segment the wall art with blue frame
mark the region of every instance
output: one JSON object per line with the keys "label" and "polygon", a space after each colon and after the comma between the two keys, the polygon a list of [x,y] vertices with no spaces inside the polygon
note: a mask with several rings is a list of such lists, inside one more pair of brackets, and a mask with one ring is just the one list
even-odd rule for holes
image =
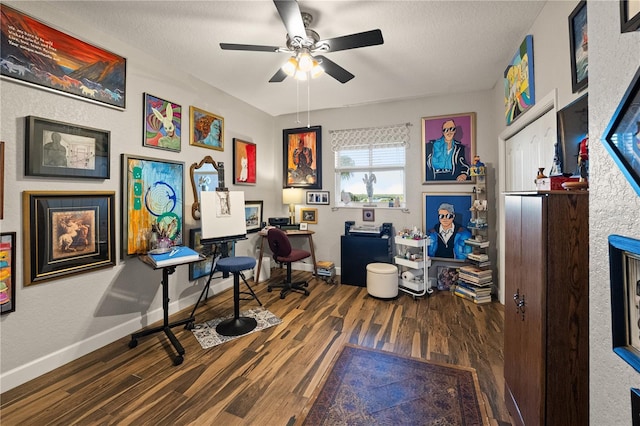
{"label": "wall art with blue frame", "polygon": [[610,281],[612,324],[612,337],[613,351],[633,367],[636,371],[640,372],[640,240],[618,235],[610,235],[608,239],[609,247]]}
{"label": "wall art with blue frame", "polygon": [[603,143],[624,175],[638,195],[640,195],[640,67],[639,67],[613,116],[612,120],[604,133],[605,137]]}

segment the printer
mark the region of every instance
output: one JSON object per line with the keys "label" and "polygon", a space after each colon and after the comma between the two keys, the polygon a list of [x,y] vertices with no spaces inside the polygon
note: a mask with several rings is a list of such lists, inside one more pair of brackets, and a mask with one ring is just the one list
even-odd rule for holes
{"label": "printer", "polygon": [[392,233],[392,223],[382,223],[382,225],[368,224],[358,224],[354,221],[345,221],[345,235],[358,236],[362,236],[384,238],[390,238]]}

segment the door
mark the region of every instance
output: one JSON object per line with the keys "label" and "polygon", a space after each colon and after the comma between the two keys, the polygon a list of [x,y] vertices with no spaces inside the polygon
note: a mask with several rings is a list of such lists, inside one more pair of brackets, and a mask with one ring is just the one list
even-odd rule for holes
{"label": "door", "polygon": [[543,424],[545,382],[544,384],[544,316],[542,311],[545,283],[545,240],[543,206],[543,196],[525,196],[507,195],[505,199],[505,324],[504,350],[505,362],[504,370],[507,402],[514,420],[519,424],[534,425]]}

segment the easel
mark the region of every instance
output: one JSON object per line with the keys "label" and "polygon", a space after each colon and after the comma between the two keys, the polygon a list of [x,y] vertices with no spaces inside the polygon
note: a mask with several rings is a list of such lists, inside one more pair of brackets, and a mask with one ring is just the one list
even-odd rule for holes
{"label": "easel", "polygon": [[[224,179],[220,179],[214,196],[204,191],[201,195],[202,244],[211,246],[215,244],[220,247],[220,253],[216,255],[217,249],[214,253],[215,257],[206,283],[192,311],[191,316],[193,318],[196,310],[202,300],[206,300],[212,279],[220,259],[229,257],[227,244],[246,239],[246,223],[244,215],[244,194],[240,192],[230,192],[224,186]],[[244,273],[241,271],[237,273],[241,277],[250,292],[240,292],[238,276],[234,276],[234,309],[235,317],[239,318],[239,301],[255,299],[261,307],[263,305],[247,282]],[[232,214],[219,214],[224,208],[228,209]],[[193,321],[184,327],[188,329],[193,328]],[[229,271],[223,272],[223,278],[229,277]],[[241,298],[240,294],[250,295],[250,298]],[[222,192],[226,193],[226,197],[220,196]],[[215,220],[208,221],[211,218]]]}

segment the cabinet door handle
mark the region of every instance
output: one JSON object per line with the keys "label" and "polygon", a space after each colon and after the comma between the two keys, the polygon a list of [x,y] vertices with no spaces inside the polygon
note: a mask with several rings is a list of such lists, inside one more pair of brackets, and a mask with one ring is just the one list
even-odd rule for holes
{"label": "cabinet door handle", "polygon": [[519,288],[518,288],[513,296],[514,302],[516,306],[516,313],[521,315],[522,316],[522,320],[524,321],[525,311],[525,297],[524,295],[520,296],[519,292]]}

